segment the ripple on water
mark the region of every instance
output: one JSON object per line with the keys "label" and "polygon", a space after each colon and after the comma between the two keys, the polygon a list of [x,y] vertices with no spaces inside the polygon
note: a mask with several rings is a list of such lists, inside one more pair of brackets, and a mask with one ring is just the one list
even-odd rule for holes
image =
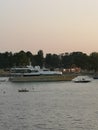
{"label": "ripple on water", "polygon": [[[77,85],[70,82],[56,83],[25,83],[21,84],[17,83],[8,83],[0,85],[0,90],[2,89],[4,91],[0,91],[0,126],[0,130],[98,130],[98,122],[97,124],[98,118],[98,101],[97,103],[98,95],[98,82],[96,81],[97,82],[93,82],[90,84],[82,84]],[[32,84],[33,84],[35,92],[24,93],[20,94],[17,90],[25,87],[31,90],[32,86]],[[6,93],[1,93],[6,90]]]}

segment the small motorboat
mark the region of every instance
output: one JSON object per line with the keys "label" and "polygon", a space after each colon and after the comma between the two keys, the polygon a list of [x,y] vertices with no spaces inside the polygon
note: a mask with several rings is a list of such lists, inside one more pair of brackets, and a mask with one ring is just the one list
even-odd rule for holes
{"label": "small motorboat", "polygon": [[18,92],[29,92],[29,90],[25,89],[19,89]]}
{"label": "small motorboat", "polygon": [[91,78],[88,76],[78,76],[73,79],[72,80],[73,82],[78,83],[84,83],[91,82]]}

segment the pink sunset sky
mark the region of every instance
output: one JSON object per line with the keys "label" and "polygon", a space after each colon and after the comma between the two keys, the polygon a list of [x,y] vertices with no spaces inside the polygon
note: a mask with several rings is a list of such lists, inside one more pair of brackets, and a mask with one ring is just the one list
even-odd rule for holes
{"label": "pink sunset sky", "polygon": [[33,54],[38,52],[38,50],[43,50],[44,53],[55,53],[57,54],[66,52],[81,51],[86,53],[97,52],[98,50],[98,0],[0,0],[0,52],[10,51],[13,52],[17,52],[21,50],[27,51],[31,51]]}

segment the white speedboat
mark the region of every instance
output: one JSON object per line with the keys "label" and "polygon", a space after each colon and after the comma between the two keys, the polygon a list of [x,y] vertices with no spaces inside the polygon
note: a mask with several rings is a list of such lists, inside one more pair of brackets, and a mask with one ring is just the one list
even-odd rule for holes
{"label": "white speedboat", "polygon": [[73,79],[72,80],[73,82],[80,83],[84,83],[91,82],[93,80],[88,76],[78,76]]}

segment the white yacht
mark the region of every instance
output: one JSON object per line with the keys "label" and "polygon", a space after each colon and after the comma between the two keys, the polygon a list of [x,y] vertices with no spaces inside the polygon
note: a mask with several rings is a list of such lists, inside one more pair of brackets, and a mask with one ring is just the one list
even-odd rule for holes
{"label": "white yacht", "polygon": [[28,67],[16,68],[11,68],[11,74],[10,72],[11,76],[33,76],[46,75],[62,75],[62,72],[58,71],[50,71],[49,69],[43,68],[41,70],[40,66],[34,66],[36,67],[30,66],[26,66]]}
{"label": "white yacht", "polygon": [[24,82],[30,81],[34,81],[32,82],[37,81],[41,81],[39,82],[46,81],[62,81],[66,80],[66,77],[61,73],[63,72],[57,71],[50,71],[49,69],[43,68],[42,69],[38,66],[32,67],[34,66],[29,66],[25,67],[21,67],[23,68],[17,67],[18,68],[14,67],[16,68],[11,68],[10,76],[9,80],[13,82],[22,82],[26,81]]}

